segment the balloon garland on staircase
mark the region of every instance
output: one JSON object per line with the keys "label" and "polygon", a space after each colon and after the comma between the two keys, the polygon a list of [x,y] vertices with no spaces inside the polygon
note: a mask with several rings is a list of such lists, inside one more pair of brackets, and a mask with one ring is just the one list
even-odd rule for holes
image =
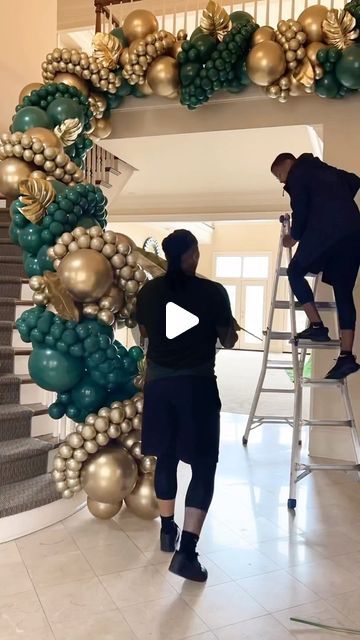
{"label": "balloon garland on staircase", "polygon": [[136,294],[148,278],[163,272],[167,263],[135,246],[129,237],[106,230],[107,201],[100,188],[85,182],[84,161],[95,140],[105,138],[111,134],[111,110],[119,108],[128,95],[141,99],[154,95],[178,101],[192,111],[210,100],[218,90],[237,94],[253,84],[263,87],[267,95],[284,103],[290,96],[312,93],[328,98],[341,98],[360,89],[360,0],[351,0],[341,12],[319,5],[310,6],[295,20],[281,20],[275,29],[268,25],[259,27],[251,15],[241,10],[229,14],[218,4],[211,0],[204,9],[200,24],[189,38],[183,29],[176,36],[159,28],[157,18],[147,10],[133,10],[121,26],[108,34],[95,34],[92,55],[75,49],[55,48],[42,64],[43,83],[32,83],[22,89],[9,132],[0,135],[0,192],[11,201],[10,239],[22,248],[25,271],[29,277],[35,305],[18,319],[17,327],[23,340],[33,345],[28,367],[33,380],[41,387],[58,394],[48,411],[53,420],[69,416],[77,425],[58,449],[52,474],[58,490],[65,499],[85,488],[91,513],[100,518],[110,518],[120,510],[123,500],[134,513],[144,518],[154,518],[159,514],[152,481],[157,460],[141,455],[141,424],[143,404],[144,356],[139,346],[128,350],[115,339],[114,326],[132,327]]}

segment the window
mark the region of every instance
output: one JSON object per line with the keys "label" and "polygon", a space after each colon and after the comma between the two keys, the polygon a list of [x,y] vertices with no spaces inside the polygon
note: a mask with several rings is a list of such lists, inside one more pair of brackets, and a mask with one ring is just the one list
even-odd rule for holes
{"label": "window", "polygon": [[268,278],[269,266],[269,258],[265,256],[244,256],[243,261],[243,272],[242,274],[243,278]]}
{"label": "window", "polygon": [[216,259],[216,278],[242,278],[267,279],[269,275],[269,258],[266,256],[218,256]]}
{"label": "window", "polygon": [[221,278],[240,278],[242,274],[242,257],[238,256],[226,256],[222,257],[216,257],[216,277]]}

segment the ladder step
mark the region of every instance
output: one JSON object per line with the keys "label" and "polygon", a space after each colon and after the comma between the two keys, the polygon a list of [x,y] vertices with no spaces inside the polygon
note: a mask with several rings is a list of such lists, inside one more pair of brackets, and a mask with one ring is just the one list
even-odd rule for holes
{"label": "ladder step", "polygon": [[349,420],[342,420],[344,421],[338,420],[304,420],[304,425],[312,427],[324,426],[325,427],[347,427],[352,428],[352,422]]}
{"label": "ladder step", "polygon": [[[316,305],[319,310],[328,311],[336,310],[336,303],[333,301],[316,301]],[[283,309],[285,310],[290,309],[290,301],[284,300],[276,300],[274,305],[276,309]],[[303,306],[299,303],[295,301],[295,310],[303,310]]]}
{"label": "ladder step", "polygon": [[[327,342],[315,342],[308,340],[298,340],[296,344],[299,349],[335,349],[340,346],[340,340],[331,340]],[[294,341],[291,337],[290,344],[294,344]]]}
{"label": "ladder step", "polygon": [[315,386],[313,387],[320,386],[325,387],[340,386],[340,387],[344,385],[344,379],[339,380],[327,379],[317,379],[303,378],[302,382],[304,386]]}
{"label": "ladder step", "polygon": [[360,464],[308,464],[310,465],[304,464],[300,464],[296,466],[300,470],[304,470],[310,472],[317,470],[329,470],[350,471],[360,471]]}
{"label": "ladder step", "polygon": [[293,422],[293,416],[272,416],[266,415],[268,416],[255,415],[253,419],[253,422],[263,421],[271,423],[284,422],[288,423]]}
{"label": "ladder step", "polygon": [[273,361],[269,360],[268,362],[267,369],[278,370],[286,370],[293,369],[293,365],[292,361],[281,361],[283,360],[277,361],[273,360]]}
{"label": "ladder step", "polygon": [[[288,341],[292,338],[292,334],[289,332],[269,331],[269,335],[272,340],[275,340]],[[264,335],[268,335],[268,332],[265,332]]]}
{"label": "ladder step", "polygon": [[261,393],[272,393],[289,394],[293,394],[294,392],[294,388],[290,389],[272,388],[262,388]]}
{"label": "ladder step", "polygon": [[287,276],[287,267],[280,267],[279,271],[279,275],[282,276]]}

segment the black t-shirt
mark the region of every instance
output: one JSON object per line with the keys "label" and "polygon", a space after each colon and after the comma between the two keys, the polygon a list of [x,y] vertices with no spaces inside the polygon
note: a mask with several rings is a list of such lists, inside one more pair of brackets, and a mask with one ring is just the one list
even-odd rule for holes
{"label": "black t-shirt", "polygon": [[[229,298],[227,292],[223,286],[215,282],[194,276],[187,278],[183,288],[176,290],[171,289],[167,278],[163,276],[150,281],[142,288],[138,295],[137,300],[136,318],[139,324],[144,325],[147,331],[149,342],[147,354],[148,359],[158,365],[174,369],[190,369],[206,363],[215,363],[217,335],[216,327],[232,328],[233,321]],[[200,318],[199,324],[175,338],[169,340],[166,336],[166,304],[172,302]]]}

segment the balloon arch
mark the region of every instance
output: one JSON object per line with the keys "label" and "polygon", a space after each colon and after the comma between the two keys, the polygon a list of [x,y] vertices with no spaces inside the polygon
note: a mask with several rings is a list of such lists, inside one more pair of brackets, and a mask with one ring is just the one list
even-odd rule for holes
{"label": "balloon arch", "polygon": [[284,102],[290,97],[312,92],[327,98],[341,98],[360,89],[360,0],[351,0],[342,12],[319,5],[310,6],[295,20],[281,20],[275,28],[257,25],[251,15],[241,10],[229,14],[213,0],[204,9],[200,25],[189,38],[183,29],[175,35],[160,29],[156,18],[150,11],[136,10],[127,15],[122,28],[94,35],[92,55],[75,49],[55,48],[42,64],[43,83],[30,84],[23,88],[9,132],[0,135],[0,192],[11,201],[10,239],[22,248],[25,271],[29,277],[35,305],[18,319],[17,327],[23,340],[33,345],[28,371],[36,384],[58,395],[47,411],[53,420],[67,416],[78,424],[59,447],[52,474],[58,491],[66,499],[85,488],[91,513],[100,518],[110,518],[120,510],[123,499],[134,513],[146,519],[159,515],[152,480],[157,460],[141,454],[141,429],[143,402],[144,354],[138,346],[128,350],[114,338],[114,326],[134,327],[133,312],[137,293],[155,269],[164,268],[164,262],[141,252],[127,236],[106,229],[106,199],[100,188],[84,182],[84,160],[95,139],[103,139],[111,134],[111,110],[119,108],[129,94],[141,100],[153,95],[179,101],[192,111],[211,99],[216,91],[240,93],[252,83],[264,88],[268,96]]}

